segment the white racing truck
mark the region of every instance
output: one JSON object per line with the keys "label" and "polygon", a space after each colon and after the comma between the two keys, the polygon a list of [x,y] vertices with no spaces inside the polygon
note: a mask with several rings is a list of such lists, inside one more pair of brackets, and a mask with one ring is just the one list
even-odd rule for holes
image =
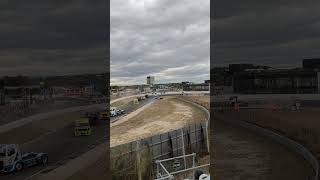
{"label": "white racing truck", "polygon": [[125,111],[126,110],[118,109],[115,107],[111,107],[110,109],[110,113],[111,117],[117,116],[123,114]]}
{"label": "white racing truck", "polygon": [[16,144],[0,144],[0,172],[3,173],[8,173],[16,171],[20,171],[25,168],[37,165],[46,165],[48,162],[48,155],[44,153],[37,153],[33,152],[22,154],[21,153],[19,146]]}

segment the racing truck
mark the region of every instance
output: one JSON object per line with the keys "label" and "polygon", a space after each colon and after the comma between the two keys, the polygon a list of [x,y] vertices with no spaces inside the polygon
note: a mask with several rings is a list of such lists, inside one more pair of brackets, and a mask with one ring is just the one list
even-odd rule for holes
{"label": "racing truck", "polygon": [[37,165],[47,165],[48,161],[48,155],[45,153],[41,153],[31,152],[23,154],[22,154],[20,150],[19,145],[15,144],[0,144],[0,172],[3,173],[8,173],[22,170],[25,168]]}
{"label": "racing truck", "polygon": [[88,118],[83,118],[76,120],[74,123],[74,136],[90,136],[91,134],[91,129],[90,125],[89,120]]}

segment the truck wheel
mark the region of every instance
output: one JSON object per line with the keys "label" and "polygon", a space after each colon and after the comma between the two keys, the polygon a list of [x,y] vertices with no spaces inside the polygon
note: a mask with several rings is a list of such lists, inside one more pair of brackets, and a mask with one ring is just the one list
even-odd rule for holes
{"label": "truck wheel", "polygon": [[48,157],[47,156],[43,156],[41,159],[43,165],[47,165],[48,161]]}
{"label": "truck wheel", "polygon": [[23,168],[23,164],[21,162],[17,162],[19,163],[16,163],[15,168],[16,171],[21,171]]}

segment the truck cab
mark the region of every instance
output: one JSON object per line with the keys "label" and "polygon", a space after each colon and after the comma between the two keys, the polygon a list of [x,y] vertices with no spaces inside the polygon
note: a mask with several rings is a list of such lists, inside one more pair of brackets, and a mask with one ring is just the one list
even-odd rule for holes
{"label": "truck cab", "polygon": [[87,118],[82,118],[80,119],[75,121],[74,124],[74,135],[77,136],[87,136],[91,135],[91,129],[89,121]]}
{"label": "truck cab", "polygon": [[22,155],[19,146],[16,144],[0,144],[0,172],[3,173],[8,173],[16,171],[20,171],[25,168],[39,164],[47,164],[48,160],[48,158],[47,154],[43,153],[37,153],[31,152],[33,153],[27,153]]}
{"label": "truck cab", "polygon": [[113,117],[118,115],[117,108],[115,107],[110,107],[110,116]]}
{"label": "truck cab", "polygon": [[9,172],[13,171],[15,164],[15,159],[21,159],[21,153],[18,148],[17,145],[13,144],[9,144],[7,145],[0,145],[0,171],[5,172]]}

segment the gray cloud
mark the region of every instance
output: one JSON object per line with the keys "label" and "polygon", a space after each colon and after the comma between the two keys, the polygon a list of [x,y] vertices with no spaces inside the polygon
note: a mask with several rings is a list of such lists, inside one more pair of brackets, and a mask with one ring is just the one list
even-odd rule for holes
{"label": "gray cloud", "polygon": [[44,1],[39,1],[35,0],[25,1],[12,0],[8,1],[0,1],[0,18],[1,22],[0,27],[0,76],[5,75],[15,75],[19,74],[30,75],[51,75],[74,74],[104,72],[108,70],[107,64],[106,43],[109,40],[107,35],[107,16],[106,12],[107,6],[107,2],[102,0],[94,1],[86,0],[56,1],[52,0]]}
{"label": "gray cloud", "polygon": [[211,26],[213,32],[212,53],[213,63],[219,65],[231,63],[246,62],[260,64],[271,65],[277,67],[291,67],[300,65],[303,58],[320,57],[319,44],[320,46],[320,15],[319,10],[320,6],[320,2],[315,0],[297,1],[299,0],[269,1],[261,2],[250,0],[241,1],[231,0],[221,1],[215,1]]}
{"label": "gray cloud", "polygon": [[[130,0],[111,0],[111,22],[110,26],[111,48],[111,84],[137,84],[146,83],[146,75],[156,75],[156,82],[197,81],[202,81],[209,78],[210,40],[210,17],[209,0],[202,0],[198,1],[188,0],[175,1],[167,0],[138,1]],[[193,70],[193,67],[197,69],[199,65],[203,65],[200,70]]]}

